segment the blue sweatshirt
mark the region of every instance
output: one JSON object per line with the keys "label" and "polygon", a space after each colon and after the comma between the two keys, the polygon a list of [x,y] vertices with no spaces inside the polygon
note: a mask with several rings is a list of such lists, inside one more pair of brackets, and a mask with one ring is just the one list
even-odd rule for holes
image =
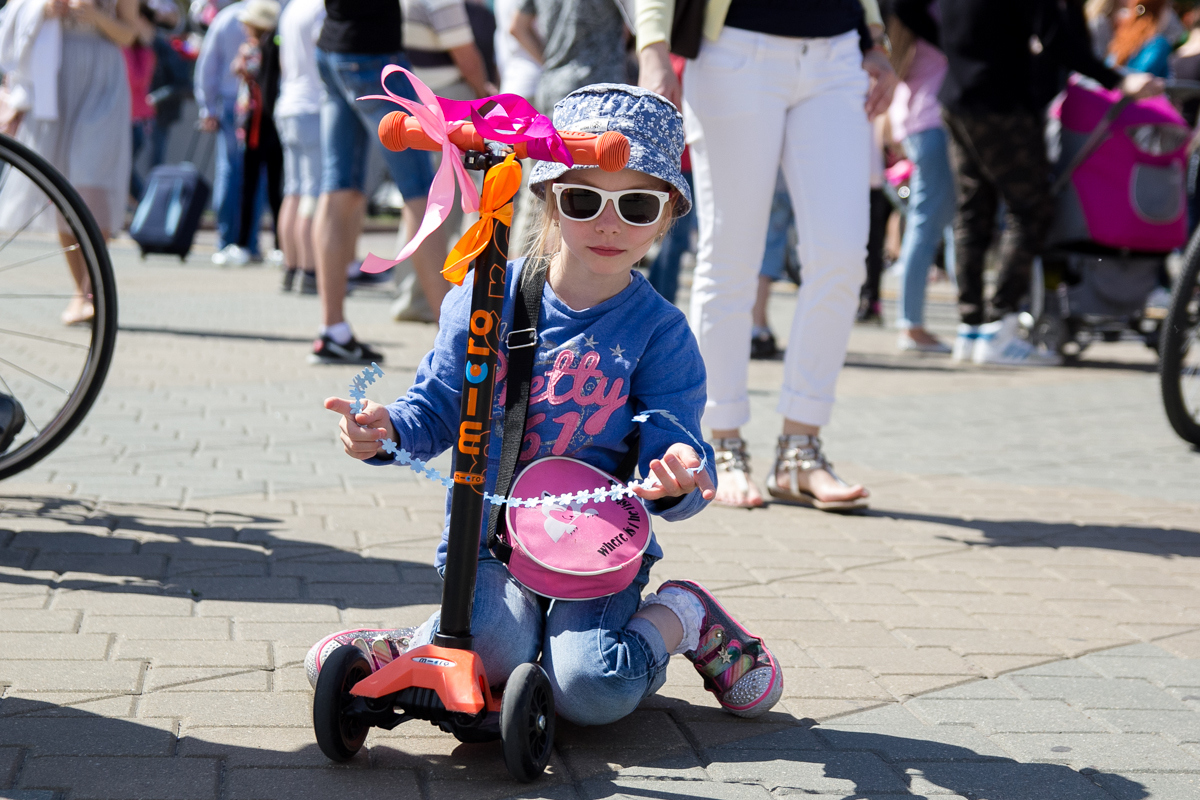
{"label": "blue sweatshirt", "polygon": [[[686,434],[660,415],[640,424],[631,418],[646,409],[667,409],[701,442],[700,420],[706,401],[706,373],[698,347],[682,312],[662,298],[639,272],[631,271],[632,281],[623,291],[592,308],[576,312],[558,298],[546,281],[538,327],[539,341],[535,358],[525,436],[518,469],[532,459],[555,455],[573,457],[612,474],[628,451],[627,438],[636,427],[640,435],[639,464],[641,475],[650,475],[649,461],[663,456],[670,445],[680,442],[696,447]],[[434,346],[419,366],[413,388],[387,408],[400,445],[422,461],[438,455],[456,444],[473,280],[472,272],[461,286],[450,290],[441,307],[441,327]],[[501,342],[485,492],[493,493],[501,448],[507,357],[506,336],[511,327],[514,294],[523,259],[509,263],[508,282],[499,337]],[[646,503],[649,510],[669,521],[689,518],[708,505],[696,489],[684,497]],[[447,523],[434,565],[444,566],[451,494],[447,491],[446,506]],[[710,444],[703,443],[708,473],[715,483],[714,455]],[[652,537],[646,554],[660,559],[663,551]],[[480,545],[486,542],[486,505]],[[373,458],[370,463],[392,463]]]}

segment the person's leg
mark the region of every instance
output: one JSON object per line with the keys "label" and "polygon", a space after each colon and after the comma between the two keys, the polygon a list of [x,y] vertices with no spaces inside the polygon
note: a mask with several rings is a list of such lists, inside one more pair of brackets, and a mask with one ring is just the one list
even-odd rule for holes
{"label": "person's leg", "polygon": [[[559,715],[577,725],[597,725],[611,723],[630,714],[643,699],[658,690],[665,681],[669,653],[684,635],[679,621],[666,606],[656,606],[651,613],[638,612],[642,591],[649,579],[650,564],[645,562],[631,586],[616,594],[588,601],[555,601],[546,618],[542,657],[553,690],[556,710]],[[674,640],[668,650],[662,628]]]}
{"label": "person's leg", "polygon": [[356,245],[365,213],[366,201],[362,192],[355,190],[340,190],[322,194],[318,200],[313,222],[313,235],[316,263],[318,292],[321,300],[322,326],[326,328],[345,322],[344,304],[347,282],[346,267],[354,259]]}
{"label": "person's leg", "polygon": [[882,189],[872,187],[869,194],[869,229],[865,264],[866,278],[860,290],[859,308],[857,314],[857,321],[881,323],[881,314],[879,301],[880,291],[880,283],[884,266],[884,249],[888,222],[893,209]]}
{"label": "person's leg", "polygon": [[164,163],[166,150],[173,122],[168,123],[156,117],[151,132],[150,143],[151,147],[149,169]]}
{"label": "person's leg", "polygon": [[[343,62],[339,55],[317,50],[317,65],[325,90],[320,116],[321,149],[323,166],[321,189],[313,220],[313,234],[318,293],[321,299],[322,332],[335,325],[345,325],[344,302],[346,290],[346,267],[353,260],[366,206],[363,189],[368,138],[352,105],[354,96],[341,81]],[[343,344],[350,341],[352,335],[344,327],[339,334]],[[345,61],[353,67],[353,59]]]}
{"label": "person's leg", "polygon": [[315,274],[316,266],[313,233],[313,217],[321,188],[322,174],[321,124],[319,114],[305,116],[297,119],[297,141],[299,146],[298,181],[297,192],[300,198],[297,208],[296,234],[298,243],[296,265],[300,268],[302,276],[301,293],[313,293],[317,292]]}
{"label": "person's leg", "polygon": [[132,155],[133,167],[130,173],[130,193],[135,201],[140,201],[144,188],[144,182],[137,168],[136,162],[139,155],[146,143],[147,135],[147,127],[145,121],[133,121],[132,126]]}
{"label": "person's leg", "polygon": [[[519,665],[536,659],[543,642],[544,619],[538,597],[515,580],[504,564],[484,551],[481,555],[477,572],[472,614],[473,649],[482,659],[489,682],[494,686],[502,685]],[[431,643],[440,619],[439,610],[417,629],[411,640],[412,647]]]}
{"label": "person's leg", "polygon": [[[783,387],[778,407],[785,420],[773,482],[785,500],[807,495],[816,503],[860,505],[868,493],[861,485],[846,485],[831,472],[820,453],[819,430],[829,422],[838,376],[843,365],[865,272],[866,245],[869,231],[869,154],[871,130],[861,107],[868,82],[857,47],[857,36],[845,35],[823,41],[823,47],[810,46],[801,61],[803,79],[787,116],[782,160],[796,218],[802,279],[787,350]],[[811,458],[792,458],[812,450]]]}
{"label": "person's leg", "polygon": [[264,151],[267,200],[272,213],[273,227],[273,241],[274,249],[281,250],[281,242],[279,229],[283,198],[283,155],[282,146],[272,124],[271,133],[266,142]]}
{"label": "person's leg", "polygon": [[[429,153],[413,149],[397,152],[382,149],[375,133],[382,118],[395,109],[394,104],[379,100],[358,100],[353,107],[369,134],[369,139],[382,153],[390,174],[405,201],[401,217],[409,240],[415,237],[425,213],[428,195],[434,176],[433,163]],[[448,249],[449,223],[430,234],[409,258],[436,322],[442,300],[451,285],[440,275]],[[402,53],[379,57],[372,62],[363,62],[354,73],[342,73],[340,77],[347,86],[352,87],[359,97],[380,93],[379,75],[383,64],[393,63],[408,67],[408,60]],[[416,101],[416,95],[408,79],[399,73],[389,77],[389,89],[398,95]]]}
{"label": "person's leg", "polygon": [[938,341],[924,329],[926,287],[930,264],[943,237],[946,224],[953,213],[953,179],[949,169],[945,130],[939,127],[912,134],[904,140],[904,148],[915,167],[910,185],[908,212],[899,261],[900,283],[898,303],[899,311],[897,326],[908,338],[922,346],[934,346]]}
{"label": "person's leg", "polygon": [[252,242],[257,241],[259,231],[260,217],[255,213],[258,209],[257,197],[260,190],[260,180],[263,162],[263,147],[246,147],[243,151],[242,181],[241,192],[239,222],[235,241],[243,250],[250,251]]}
{"label": "person's leg", "polygon": [[994,233],[998,203],[995,189],[977,156],[973,140],[987,123],[968,116],[943,112],[949,135],[949,148],[957,190],[957,213],[955,221],[955,252],[957,264],[958,304],[961,320],[964,325],[977,326],[984,322],[984,277],[985,257]]}
{"label": "person's leg", "polygon": [[999,273],[991,306],[991,318],[998,319],[1017,312],[1028,293],[1033,259],[1040,253],[1051,221],[1054,207],[1050,187],[1050,167],[1046,154],[1040,116],[1030,113],[1014,113],[1002,117],[997,123],[988,126],[987,135],[976,137],[976,148],[986,170],[990,173],[1007,209],[1007,226],[1001,241]]}
{"label": "person's leg", "polygon": [[216,171],[214,179],[213,206],[217,219],[217,248],[221,249],[236,242],[239,236],[242,174],[242,156],[237,138],[236,116],[233,101],[225,104],[221,117],[216,149]]}
{"label": "person's leg", "polygon": [[[648,278],[652,286],[669,302],[675,303],[677,292],[681,257],[689,249],[691,234],[695,227],[695,211],[691,208],[686,216],[677,219],[664,238],[660,251],[650,268]],[[691,172],[685,172],[683,177],[692,185]]]}
{"label": "person's leg", "polygon": [[[94,306],[92,300],[92,287],[87,267],[75,237],[67,228],[60,216],[58,225],[59,237],[76,288],[76,292],[61,315],[61,321],[66,325],[82,324],[91,321],[94,315]],[[107,188],[80,186],[75,188],[94,218],[102,225],[111,218]],[[110,231],[102,227],[100,232],[103,240],[108,241],[110,237]]]}
{"label": "person's leg", "polygon": [[768,60],[756,59],[757,46],[768,37],[726,27],[718,41],[707,43],[696,60],[688,62],[684,82],[684,116],[689,131],[699,235],[697,261],[692,290],[690,321],[707,368],[709,393],[704,418],[718,444],[723,467],[718,476],[717,503],[739,506],[757,506],[762,504],[761,492],[747,478],[748,468],[738,429],[749,420],[748,374],[751,315],[765,243],[770,206],[781,154],[787,98],[780,86],[796,79],[795,59],[784,53]]}
{"label": "person's leg", "polygon": [[299,249],[298,232],[299,225],[298,212],[300,201],[299,195],[293,194],[288,194],[283,197],[280,208],[278,226],[280,248],[283,253],[284,283],[284,291],[290,291],[298,268]]}

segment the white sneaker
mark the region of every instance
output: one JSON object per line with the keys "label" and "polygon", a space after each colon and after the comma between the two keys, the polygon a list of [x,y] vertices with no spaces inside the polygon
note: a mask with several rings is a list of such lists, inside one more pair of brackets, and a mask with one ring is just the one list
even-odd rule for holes
{"label": "white sneaker", "polygon": [[964,324],[960,323],[957,330],[957,335],[951,351],[951,359],[955,362],[967,362],[971,360],[979,334],[980,326]]}
{"label": "white sneaker", "polygon": [[1048,366],[1061,364],[1061,356],[1040,350],[1018,334],[1019,322],[1019,315],[1012,312],[998,321],[980,326],[972,355],[972,361],[977,364]]}
{"label": "white sneaker", "polygon": [[284,254],[282,250],[278,249],[272,249],[266,258],[266,261],[271,264],[277,266],[282,266],[284,263]]}
{"label": "white sneaker", "polygon": [[212,263],[221,266],[244,266],[250,262],[250,253],[246,250],[241,248],[235,244],[231,244],[213,254],[212,259]]}

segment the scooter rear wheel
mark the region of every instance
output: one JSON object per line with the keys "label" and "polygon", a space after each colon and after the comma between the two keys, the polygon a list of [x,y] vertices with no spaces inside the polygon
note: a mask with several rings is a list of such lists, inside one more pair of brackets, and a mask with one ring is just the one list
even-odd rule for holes
{"label": "scooter rear wheel", "polygon": [[516,668],[510,677],[503,696],[501,712],[501,730],[506,767],[517,781],[530,782],[542,774],[549,760],[553,745],[555,718],[553,693],[548,677],[539,664],[525,663]]}
{"label": "scooter rear wheel", "polygon": [[316,686],[313,705],[313,724],[318,745],[325,755],[335,761],[346,761],[353,757],[364,745],[370,726],[361,721],[347,717],[345,711],[352,699],[350,689],[357,683],[371,674],[371,667],[363,653],[354,646],[344,645],[329,655],[321,669]]}

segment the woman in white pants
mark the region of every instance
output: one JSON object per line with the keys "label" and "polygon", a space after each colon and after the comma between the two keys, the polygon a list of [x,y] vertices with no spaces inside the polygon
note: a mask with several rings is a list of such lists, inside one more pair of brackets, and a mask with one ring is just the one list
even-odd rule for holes
{"label": "woman in white pants", "polygon": [[829,422],[838,374],[842,366],[862,284],[868,232],[870,117],[885,110],[896,81],[883,49],[876,47],[868,23],[879,25],[876,0],[707,0],[699,56],[686,66],[681,94],[667,57],[674,5],[670,0],[639,0],[637,25],[641,83],[682,105],[693,162],[700,235],[691,306],[691,322],[708,369],[708,400],[704,420],[711,429],[719,467],[718,503],[746,507],[762,505],[763,497],[750,478],[746,446],[738,431],[750,418],[747,384],[752,310],[776,173],[782,166],[796,216],[802,279],[786,355],[784,382],[778,408],[785,420],[767,490],[777,499],[838,511],[865,507],[868,491],[838,478],[823,454],[818,431]]}

